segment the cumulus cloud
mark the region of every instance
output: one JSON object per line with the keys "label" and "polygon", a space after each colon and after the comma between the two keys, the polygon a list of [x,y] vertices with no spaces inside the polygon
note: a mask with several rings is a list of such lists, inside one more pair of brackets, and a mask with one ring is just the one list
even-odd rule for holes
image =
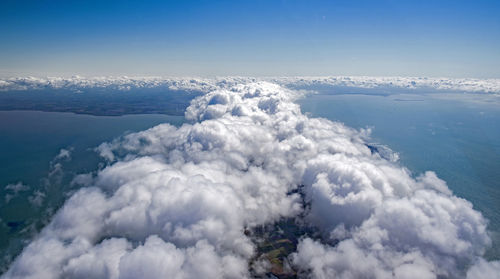
{"label": "cumulus cloud", "polygon": [[498,278],[498,277],[500,273],[500,261],[498,261],[488,262],[483,259],[478,259],[478,261],[468,270],[467,275],[467,279],[493,279]]}
{"label": "cumulus cloud", "polygon": [[444,91],[476,92],[479,93],[500,93],[500,79],[485,79],[463,78],[439,78],[417,77],[378,77],[356,76],[351,77],[345,76],[338,76],[336,77],[286,77],[269,79],[272,81],[287,86],[296,87],[327,86],[341,88],[377,89],[378,94],[382,89],[403,89],[414,90],[418,89]]}
{"label": "cumulus cloud", "polygon": [[77,93],[81,93],[86,89],[101,89],[108,90],[129,91],[134,89],[155,88],[166,88],[172,90],[201,91],[205,92],[225,86],[227,84],[234,84],[240,80],[239,78],[223,79],[218,80],[212,79],[188,78],[172,78],[150,77],[129,77],[125,76],[119,77],[100,77],[86,78],[78,76],[74,76],[69,78],[53,77],[40,78],[34,77],[21,77],[4,79],[0,79],[0,91],[36,90],[47,89],[64,89],[71,90]]}
{"label": "cumulus cloud", "polygon": [[[319,237],[304,236],[298,244],[297,250],[290,258],[294,268],[300,276],[318,278],[400,278],[473,277],[484,271],[493,274],[499,265],[481,258],[491,241],[486,232],[486,220],[465,200],[453,196],[446,184],[431,171],[414,178],[406,169],[367,146],[368,132],[355,130],[338,123],[304,115],[293,101],[301,94],[267,82],[226,84],[193,100],[185,115],[193,122],[177,128],[166,123],[101,145],[97,150],[111,162],[95,176],[82,176],[75,182],[89,185],[77,191],[54,216],[52,221],[13,263],[3,278],[201,278],[250,278],[249,266],[256,253],[256,247],[245,231],[287,218],[299,218],[319,231]],[[270,265],[264,261],[255,261],[253,267],[263,274]]]}
{"label": "cumulus cloud", "polygon": [[277,77],[263,78],[239,77],[227,77],[210,79],[204,78],[126,77],[97,77],[89,78],[74,76],[69,78],[53,77],[40,78],[34,77],[23,77],[0,79],[0,91],[34,90],[47,89],[67,89],[79,93],[87,89],[98,89],[127,91],[144,88],[166,88],[170,90],[178,90],[207,92],[223,88],[228,89],[238,84],[260,81],[266,81],[294,88],[301,87],[324,86],[369,89],[408,89],[412,90],[416,89],[486,93],[500,93],[500,79],[449,78],[405,77],[331,76],[311,77]]}

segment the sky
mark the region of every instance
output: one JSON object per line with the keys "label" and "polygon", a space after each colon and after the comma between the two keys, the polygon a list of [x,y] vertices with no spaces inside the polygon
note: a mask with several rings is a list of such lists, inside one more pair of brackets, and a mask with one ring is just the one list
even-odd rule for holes
{"label": "sky", "polygon": [[89,76],[110,75],[211,76],[239,75],[244,76],[283,76],[350,75],[500,78],[500,1],[474,1],[314,1],[115,1],[34,1],[2,0],[0,6],[0,76],[67,76],[78,75]]}

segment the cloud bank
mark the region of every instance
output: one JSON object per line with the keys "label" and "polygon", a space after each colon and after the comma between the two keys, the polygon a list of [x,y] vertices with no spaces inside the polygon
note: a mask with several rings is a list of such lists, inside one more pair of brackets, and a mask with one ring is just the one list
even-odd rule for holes
{"label": "cloud bank", "polygon": [[292,267],[301,277],[322,278],[477,278],[493,277],[500,273],[500,262],[488,262],[481,257],[491,241],[486,232],[487,221],[465,200],[454,196],[443,181],[430,171],[413,178],[406,169],[372,151],[366,143],[370,133],[352,129],[342,124],[304,115],[293,101],[300,95],[296,92],[275,84],[261,82],[226,84],[193,100],[186,112],[186,117],[194,122],[177,128],[166,123],[101,145],[97,150],[111,163],[93,177],[82,180],[86,186],[75,193],[56,214],[52,221],[12,264],[3,278],[246,278],[254,276],[249,270],[249,264],[256,255],[256,246],[245,231],[286,218],[298,218],[318,229],[318,237],[303,235],[297,246],[297,251],[290,256]]}
{"label": "cloud bank", "polygon": [[367,77],[363,76],[345,77],[342,76],[338,77],[295,77],[271,79],[273,81],[282,85],[296,87],[325,86],[370,89],[396,89],[417,90],[427,90],[460,92],[481,93],[500,93],[500,79],[485,79],[463,78],[438,78],[416,77]]}
{"label": "cloud bank", "polygon": [[8,78],[0,79],[0,91],[38,90],[43,89],[66,89],[78,92],[89,89],[101,89],[127,91],[135,89],[154,88],[165,88],[171,90],[199,91],[206,92],[222,88],[228,89],[238,84],[260,81],[266,81],[293,88],[298,87],[327,86],[340,88],[383,89],[426,90],[500,94],[500,79],[449,78],[405,77],[375,77],[355,76],[351,77],[345,76],[321,77],[277,77],[261,78],[239,77],[205,78],[174,78],[152,77],[101,77],[87,78],[75,76],[70,78],[50,77],[44,78],[28,77]]}

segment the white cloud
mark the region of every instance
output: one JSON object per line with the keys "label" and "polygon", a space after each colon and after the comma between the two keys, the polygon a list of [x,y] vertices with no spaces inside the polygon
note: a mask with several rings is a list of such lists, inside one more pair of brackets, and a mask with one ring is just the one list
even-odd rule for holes
{"label": "white cloud", "polygon": [[467,279],[493,279],[498,278],[498,277],[500,273],[500,261],[498,261],[488,262],[483,259],[478,259],[478,261],[468,270],[467,275]]}
{"label": "white cloud", "polygon": [[50,77],[43,78],[29,77],[24,77],[0,79],[0,91],[32,90],[47,89],[68,89],[80,93],[85,89],[99,89],[128,91],[143,88],[167,88],[171,90],[201,91],[206,92],[223,88],[230,88],[238,84],[260,81],[267,81],[286,86],[296,87],[329,86],[340,88],[354,88],[383,90],[384,89],[407,89],[412,90],[419,89],[445,91],[500,93],[500,79],[451,78],[403,77],[332,76],[310,77],[281,77],[259,78],[243,77],[203,78],[127,77],[99,77],[87,78],[76,76],[70,78]]}
{"label": "white cloud", "polygon": [[481,270],[496,270],[496,263],[487,263],[480,258],[490,243],[486,230],[486,221],[467,201],[453,196],[444,182],[431,171],[413,179],[407,170],[371,151],[366,144],[367,132],[354,130],[340,123],[306,117],[293,102],[300,94],[268,82],[244,83],[233,85],[228,81],[217,89],[192,101],[185,115],[195,122],[177,128],[166,123],[102,145],[97,149],[113,163],[93,177],[82,178],[87,186],[76,192],[55,215],[52,221],[12,264],[4,278],[58,278],[62,277],[151,278],[165,277],[182,278],[249,278],[248,263],[255,255],[255,246],[245,233],[245,229],[275,222],[281,218],[298,216],[303,210],[300,195],[289,193],[301,185],[311,208],[304,219],[319,229],[324,240],[305,238],[299,244],[297,252],[292,256],[295,270],[316,278],[391,278],[434,278],[439,275],[453,277],[466,277],[465,266],[474,265],[468,273],[471,277]]}
{"label": "white cloud", "polygon": [[284,85],[296,87],[297,86],[303,86],[307,87],[314,86],[325,86],[354,88],[371,89],[378,89],[378,93],[384,89],[410,89],[408,90],[422,89],[426,90],[431,89],[441,91],[479,92],[490,93],[500,93],[500,79],[485,79],[463,78],[438,78],[416,77],[376,77],[356,76],[352,77],[340,76],[335,77],[301,77],[279,78],[270,79],[274,82]]}

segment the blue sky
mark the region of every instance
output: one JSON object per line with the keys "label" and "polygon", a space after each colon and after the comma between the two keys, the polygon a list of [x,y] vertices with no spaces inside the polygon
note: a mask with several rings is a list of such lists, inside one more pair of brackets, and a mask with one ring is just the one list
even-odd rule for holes
{"label": "blue sky", "polygon": [[500,78],[500,1],[313,1],[236,1],[43,1],[1,0],[0,5],[0,76],[27,75],[144,75],[197,76],[232,75],[258,76],[319,75],[430,76]]}

